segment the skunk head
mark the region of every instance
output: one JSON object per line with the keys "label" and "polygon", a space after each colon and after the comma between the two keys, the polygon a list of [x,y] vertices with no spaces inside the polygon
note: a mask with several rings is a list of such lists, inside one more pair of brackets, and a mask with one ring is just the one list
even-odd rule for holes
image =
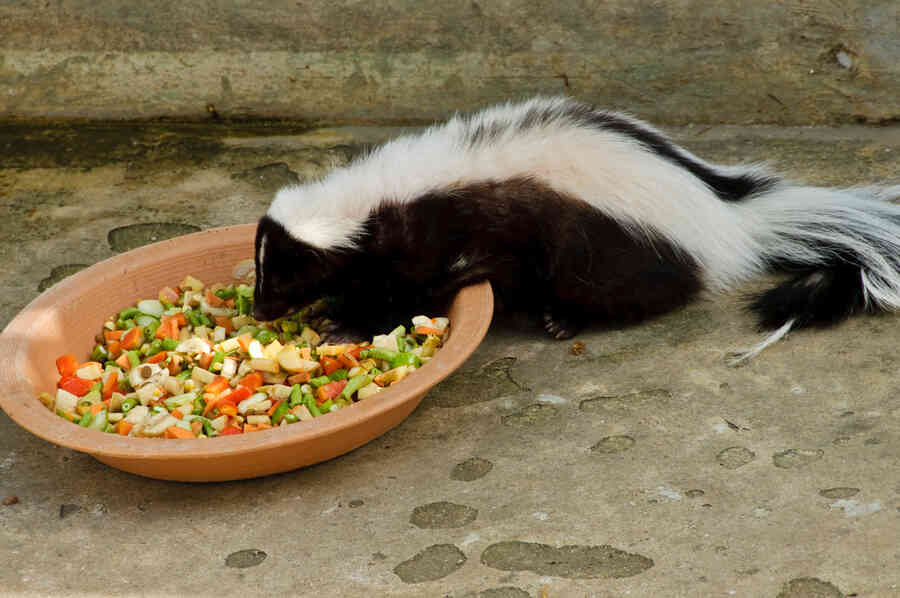
{"label": "skunk head", "polygon": [[255,282],[253,316],[258,320],[264,321],[276,319],[320,297],[333,293],[338,284],[347,259],[344,251],[319,248],[292,235],[285,226],[271,216],[267,214],[259,221],[255,243],[256,284]]}

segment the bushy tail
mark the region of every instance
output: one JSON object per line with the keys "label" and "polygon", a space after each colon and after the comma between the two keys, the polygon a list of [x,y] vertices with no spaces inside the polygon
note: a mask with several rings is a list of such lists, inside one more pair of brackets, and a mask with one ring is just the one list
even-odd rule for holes
{"label": "bushy tail", "polygon": [[831,324],[859,312],[891,311],[900,309],[900,206],[889,201],[900,198],[900,187],[863,188],[842,190],[781,185],[736,206],[749,223],[760,246],[764,262],[773,270],[791,273],[790,279],[756,296],[749,308],[758,315],[761,326],[775,332],[758,346],[738,356],[737,362],[748,359],[795,328]]}

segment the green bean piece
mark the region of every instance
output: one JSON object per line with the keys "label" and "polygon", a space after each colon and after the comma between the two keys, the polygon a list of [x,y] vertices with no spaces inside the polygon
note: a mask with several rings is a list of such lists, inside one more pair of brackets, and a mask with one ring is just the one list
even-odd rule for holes
{"label": "green bean piece", "polygon": [[171,351],[175,350],[178,345],[178,340],[170,338],[166,338],[161,340],[161,345],[162,349],[167,351]]}
{"label": "green bean piece", "polygon": [[310,380],[309,383],[313,388],[318,388],[332,381],[329,376],[320,376]]}
{"label": "green bean piece", "polygon": [[322,414],[316,403],[315,399],[313,395],[309,393],[303,395],[304,404],[306,405],[311,414],[315,417],[321,416]]}
{"label": "green bean piece", "polygon": [[86,411],[78,422],[79,425],[83,427],[88,427],[91,421],[92,417],[90,411]]}
{"label": "green bean piece", "polygon": [[138,400],[132,396],[131,398],[127,398],[122,401],[120,408],[123,414],[127,414],[130,410],[138,404]]}
{"label": "green bean piece", "polygon": [[235,297],[236,293],[235,289],[232,287],[226,287],[216,291],[215,295],[221,299],[226,300],[231,299]]}
{"label": "green bean piece", "polygon": [[267,345],[277,339],[278,334],[266,329],[262,329],[258,332],[257,332],[254,338],[258,341],[263,345]]}
{"label": "green bean piece", "polygon": [[343,369],[338,369],[333,371],[328,377],[333,381],[345,380],[348,376],[348,369]]}
{"label": "green bean piece", "polygon": [[421,360],[414,353],[401,353],[391,361],[391,369],[393,369],[404,365],[408,365],[416,367],[421,367]]}
{"label": "green bean piece", "polygon": [[365,386],[372,382],[372,377],[367,374],[360,374],[350,379],[341,394],[342,397],[348,400],[352,400],[352,395]]}
{"label": "green bean piece", "polygon": [[144,332],[145,338],[153,338],[161,324],[159,320],[155,319],[148,324],[144,325]]}
{"label": "green bean piece", "polygon": [[212,366],[218,363],[224,363],[225,353],[221,351],[216,351],[210,364],[210,369],[212,369]]}
{"label": "green bean piece", "polygon": [[300,421],[298,417],[294,414],[290,412],[289,412],[284,415],[284,419],[288,424],[292,424],[297,422]]}
{"label": "green bean piece", "polygon": [[198,397],[194,400],[193,404],[192,415],[202,415],[204,408],[205,410],[206,402],[202,397]]}
{"label": "green bean piece", "polygon": [[141,359],[138,351],[134,350],[127,351],[128,359],[132,367],[137,367],[140,363]]}
{"label": "green bean piece", "polygon": [[282,332],[289,333],[296,333],[300,327],[296,321],[288,320],[282,320],[280,325]]}
{"label": "green bean piece", "polygon": [[108,352],[103,345],[98,344],[94,348],[91,354],[90,359],[92,361],[102,362],[106,360],[108,356]]}
{"label": "green bean piece", "polygon": [[374,347],[372,348],[363,350],[360,354],[362,359],[369,358],[387,361],[391,361],[401,354],[399,351],[395,351],[388,349]]}
{"label": "green bean piece", "polygon": [[303,402],[303,397],[301,388],[301,384],[296,384],[292,387],[288,402],[290,407],[292,408]]}
{"label": "green bean piece", "polygon": [[330,399],[329,399],[325,401],[325,402],[318,406],[320,412],[325,413],[326,413],[330,412],[331,408],[334,404],[334,402]]}
{"label": "green bean piece", "polygon": [[131,307],[123,310],[118,314],[118,319],[123,321],[131,319],[137,317],[141,313],[139,309],[135,307]]}
{"label": "green bean piece", "polygon": [[188,368],[178,373],[175,377],[177,379],[182,381],[192,377],[192,368]]}
{"label": "green bean piece", "polygon": [[250,298],[240,294],[239,293],[235,300],[235,306],[237,309],[239,314],[244,315],[249,315],[252,311]]}
{"label": "green bean piece", "polygon": [[149,357],[158,353],[162,350],[162,343],[161,339],[154,339],[150,344],[149,342],[147,354]]}
{"label": "green bean piece", "polygon": [[89,423],[88,428],[102,431],[107,425],[108,421],[107,414],[107,410],[103,409],[96,414]]}
{"label": "green bean piece", "polygon": [[290,407],[288,402],[282,401],[275,410],[271,418],[273,425],[279,425],[284,417],[289,411]]}

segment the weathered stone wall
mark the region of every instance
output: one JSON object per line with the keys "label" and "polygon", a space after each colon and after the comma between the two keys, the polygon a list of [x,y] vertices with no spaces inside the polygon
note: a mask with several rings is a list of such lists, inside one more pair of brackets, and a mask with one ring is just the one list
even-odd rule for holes
{"label": "weathered stone wall", "polygon": [[892,121],[900,117],[900,3],[896,0],[629,0],[588,1],[468,0],[457,2],[426,0],[273,0],[258,3],[217,0],[0,0],[0,119],[86,119],[209,118],[211,104],[221,117],[410,122],[440,118],[453,111],[534,93],[568,93],[603,106],[622,108],[659,123],[709,122],[794,124]]}

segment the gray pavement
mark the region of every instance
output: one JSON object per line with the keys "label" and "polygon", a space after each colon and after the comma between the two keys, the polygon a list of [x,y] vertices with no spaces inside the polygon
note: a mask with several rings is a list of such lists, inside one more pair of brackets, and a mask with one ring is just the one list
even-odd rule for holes
{"label": "gray pavement", "polygon": [[[722,359],[728,351],[754,344],[760,337],[737,295],[703,299],[682,310],[631,329],[586,330],[582,355],[570,354],[571,343],[549,341],[534,327],[515,316],[499,316],[481,347],[460,371],[433,390],[406,422],[382,437],[343,457],[314,467],[256,480],[203,486],[136,478],[34,437],[0,414],[0,499],[9,498],[0,513],[0,596],[438,596],[484,598],[599,596],[900,596],[900,413],[897,344],[900,316],[862,317],[824,331],[796,332],[743,368],[728,368]],[[328,128],[172,125],[0,128],[0,326],[54,280],[122,250],[192,230],[256,220],[278,186],[322,173],[396,130],[388,128]],[[769,160],[788,174],[816,183],[839,185],[899,180],[900,128],[744,128],[731,126],[678,128],[676,138],[712,161]]]}

